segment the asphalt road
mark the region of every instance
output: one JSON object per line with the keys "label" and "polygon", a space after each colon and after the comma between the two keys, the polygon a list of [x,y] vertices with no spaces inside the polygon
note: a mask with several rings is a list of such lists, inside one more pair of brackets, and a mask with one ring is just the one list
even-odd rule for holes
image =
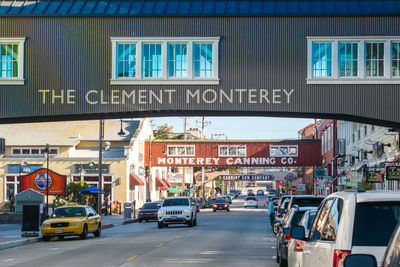
{"label": "asphalt road", "polygon": [[158,229],[155,222],[130,224],[104,230],[101,238],[89,237],[86,241],[73,237],[62,240],[54,239],[50,242],[41,242],[0,251],[0,266],[139,266],[268,266],[275,267],[275,238],[269,227],[266,208],[244,208],[241,201],[235,201],[231,208],[231,212],[221,211],[215,213],[210,210],[202,210],[198,215],[198,226],[191,228],[179,226]]}

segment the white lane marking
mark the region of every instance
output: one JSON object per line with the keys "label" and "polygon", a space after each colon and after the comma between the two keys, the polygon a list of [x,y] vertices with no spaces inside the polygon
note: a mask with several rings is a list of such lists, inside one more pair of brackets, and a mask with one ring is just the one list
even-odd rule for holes
{"label": "white lane marking", "polygon": [[3,262],[7,262],[15,260],[13,259],[6,259],[8,260],[3,260]]}
{"label": "white lane marking", "polygon": [[51,248],[48,250],[54,251],[60,249],[58,248]]}
{"label": "white lane marking", "polygon": [[205,251],[200,254],[207,255],[211,255],[221,253],[221,251]]}
{"label": "white lane marking", "polygon": [[272,256],[272,259],[276,259],[277,257],[276,256]]}

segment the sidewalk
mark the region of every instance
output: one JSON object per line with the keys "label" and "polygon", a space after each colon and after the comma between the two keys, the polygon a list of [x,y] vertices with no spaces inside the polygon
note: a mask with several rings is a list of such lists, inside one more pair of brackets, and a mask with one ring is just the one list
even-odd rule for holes
{"label": "sidewalk", "polygon": [[[3,249],[20,246],[35,242],[41,241],[41,234],[37,237],[21,237],[22,232],[21,231],[21,224],[0,224],[0,250]],[[129,220],[124,220],[123,214],[115,214],[107,216],[102,216],[103,225],[102,229],[106,229],[123,225],[125,224],[137,222],[137,218]]]}

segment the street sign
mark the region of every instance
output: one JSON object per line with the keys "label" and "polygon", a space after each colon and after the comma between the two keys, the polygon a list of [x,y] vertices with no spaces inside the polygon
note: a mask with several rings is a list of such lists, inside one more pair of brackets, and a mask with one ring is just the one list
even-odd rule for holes
{"label": "street sign", "polygon": [[315,171],[314,176],[317,178],[322,178],[322,177],[326,176],[326,170],[323,168],[316,168]]}
{"label": "street sign", "polygon": [[386,176],[387,180],[400,180],[400,166],[390,166],[386,167]]}
{"label": "street sign", "polygon": [[298,184],[297,189],[298,192],[304,192],[305,190],[305,184]]}
{"label": "street sign", "polygon": [[274,177],[270,175],[221,175],[216,179],[220,180],[231,181],[242,181],[240,180],[247,181],[261,181],[270,180],[274,180]]}
{"label": "street sign", "polygon": [[377,179],[380,172],[376,171],[366,171],[366,182],[369,183],[379,183],[381,182],[377,180],[379,179]]}

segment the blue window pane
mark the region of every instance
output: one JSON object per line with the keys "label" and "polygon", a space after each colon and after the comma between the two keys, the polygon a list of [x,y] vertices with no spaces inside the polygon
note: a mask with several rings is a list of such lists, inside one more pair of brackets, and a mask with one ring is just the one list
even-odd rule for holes
{"label": "blue window pane", "polygon": [[154,9],[154,13],[157,14],[164,14],[166,9],[167,3],[167,1],[158,1],[156,4],[155,8]]}
{"label": "blue window pane", "polygon": [[313,42],[312,45],[312,69],[313,77],[330,77],[332,74],[332,44],[330,43],[323,43]]}
{"label": "blue window pane", "polygon": [[133,2],[131,7],[130,14],[139,14],[140,11],[142,7],[143,3],[144,2],[135,2],[137,1]]}
{"label": "blue window pane", "polygon": [[136,44],[117,44],[117,77],[131,78],[136,77]]}
{"label": "blue window pane", "polygon": [[186,64],[187,58],[187,45],[185,44],[168,44],[168,76],[171,77],[186,77],[187,73],[187,68],[186,70],[187,62]]}
{"label": "blue window pane", "polygon": [[204,78],[208,77],[212,77],[212,44],[194,44],[194,54],[193,56],[195,69],[194,76]]}
{"label": "blue window pane", "polygon": [[178,2],[176,1],[167,1],[167,11],[166,9],[167,14],[175,14],[177,12],[178,6]]}
{"label": "blue window pane", "polygon": [[83,14],[91,14],[94,7],[96,3],[97,2],[92,1],[88,1],[84,6],[81,12]]}
{"label": "blue window pane", "polygon": [[45,12],[45,14],[51,14],[55,13],[55,12],[59,6],[60,6],[61,2],[50,2],[50,3]]}
{"label": "blue window pane", "polygon": [[129,13],[130,5],[131,7],[131,2],[127,1],[123,1],[123,3],[122,1],[118,10],[118,14],[127,14]]}
{"label": "blue window pane", "polygon": [[38,2],[35,7],[35,9],[31,12],[34,14],[42,14],[43,10],[48,6],[49,2]]}
{"label": "blue window pane", "polygon": [[216,2],[212,1],[204,1],[203,8],[203,13],[206,14],[212,14],[214,11],[214,3]]}
{"label": "blue window pane", "polygon": [[107,6],[107,2],[105,1],[98,1],[93,12],[95,14],[102,14],[104,13]]}
{"label": "blue window pane", "polygon": [[66,14],[71,6],[72,4],[72,2],[66,1],[64,1],[58,9],[57,12],[57,14]]}
{"label": "blue window pane", "polygon": [[154,7],[155,3],[156,2],[150,1],[145,1],[143,6],[142,13],[145,14],[152,14],[153,12]]}
{"label": "blue window pane", "polygon": [[202,10],[202,1],[192,1],[191,10],[191,14],[200,14]]}
{"label": "blue window pane", "polygon": [[143,71],[144,69],[143,76],[146,77],[151,77],[156,78],[161,77],[161,44],[143,44],[143,52],[142,56],[143,64]]}
{"label": "blue window pane", "polygon": [[115,1],[110,1],[108,5],[106,10],[105,11],[106,14],[116,14],[116,12],[119,6],[119,2]]}

